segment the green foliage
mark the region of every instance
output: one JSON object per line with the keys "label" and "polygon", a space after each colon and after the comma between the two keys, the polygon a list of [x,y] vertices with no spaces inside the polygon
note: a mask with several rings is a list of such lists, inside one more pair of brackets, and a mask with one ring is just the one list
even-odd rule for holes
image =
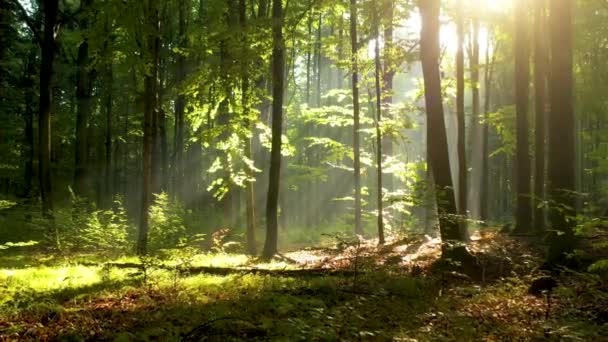
{"label": "green foliage", "polygon": [[124,253],[130,251],[134,240],[130,239],[134,234],[135,230],[128,218],[126,210],[122,204],[121,198],[116,197],[113,208],[109,209],[95,209],[79,199],[74,199],[72,208],[62,208],[54,211],[54,219],[50,220],[40,217],[34,217],[33,221],[39,228],[46,239],[46,245],[67,252],[74,250],[119,253]]}
{"label": "green foliage", "polygon": [[174,248],[180,243],[180,239],[185,236],[187,229],[185,223],[186,209],[177,200],[170,198],[168,194],[164,192],[160,194],[155,194],[155,201],[150,207],[149,251],[153,252],[166,248]]}
{"label": "green foliage", "polygon": [[506,106],[493,113],[489,113],[487,119],[487,123],[495,129],[500,139],[501,143],[497,149],[491,153],[491,157],[498,154],[503,153],[508,156],[514,156],[516,144],[515,125],[515,106]]}
{"label": "green foliage", "polygon": [[82,240],[81,246],[86,249],[97,250],[105,250],[126,252],[131,248],[130,244],[131,240],[129,238],[134,232],[133,228],[129,222],[126,211],[122,204],[121,200],[117,198],[114,203],[114,209],[104,210],[97,210],[88,215],[83,228],[80,232],[80,236]]}

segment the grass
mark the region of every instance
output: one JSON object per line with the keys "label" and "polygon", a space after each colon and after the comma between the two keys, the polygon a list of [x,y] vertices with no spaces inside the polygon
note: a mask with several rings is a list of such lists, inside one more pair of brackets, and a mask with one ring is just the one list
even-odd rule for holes
{"label": "grass", "polygon": [[[399,264],[388,264],[378,252],[362,253],[359,268],[363,273],[357,276],[285,277],[239,273],[222,276],[203,274],[185,274],[166,269],[150,268],[146,273],[134,268],[121,269],[101,266],[102,261],[121,263],[138,262],[138,258],[118,255],[105,260],[93,255],[48,256],[32,247],[22,248],[0,258],[0,340],[55,340],[176,341],[206,337],[219,341],[241,340],[318,341],[356,340],[375,341],[393,340],[402,341],[582,340],[599,341],[608,333],[608,328],[584,312],[588,304],[599,298],[592,292],[581,298],[579,290],[557,291],[550,319],[545,320],[546,303],[543,299],[525,295],[534,265],[511,276],[483,283],[464,280],[448,280],[424,270],[418,275],[409,274],[409,268]],[[271,269],[295,268],[292,263],[277,261],[263,264],[244,255],[219,253],[189,255],[191,265],[221,267],[253,267]],[[506,241],[489,241],[486,246],[509,246]],[[180,260],[168,257],[158,261],[168,265],[175,264]],[[579,289],[574,281],[567,288]]]}

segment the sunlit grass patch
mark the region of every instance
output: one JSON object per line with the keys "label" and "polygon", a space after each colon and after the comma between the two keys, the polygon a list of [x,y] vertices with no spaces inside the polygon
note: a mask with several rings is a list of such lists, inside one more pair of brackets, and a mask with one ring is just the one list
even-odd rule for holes
{"label": "sunlit grass patch", "polygon": [[99,273],[100,268],[94,268],[82,266],[48,267],[45,266],[41,267],[37,267],[18,269],[4,269],[0,270],[0,280],[10,287],[18,287],[27,289],[36,292],[40,292],[51,291],[68,287],[76,287],[90,285],[100,281],[101,277]]}
{"label": "sunlit grass patch", "polygon": [[0,199],[0,210],[9,209],[17,205],[17,202],[12,200]]}
{"label": "sunlit grass patch", "polygon": [[216,254],[206,253],[195,255],[192,259],[192,264],[196,266],[221,267],[233,267],[242,266],[250,262],[251,258],[244,254],[236,254],[220,253]]}

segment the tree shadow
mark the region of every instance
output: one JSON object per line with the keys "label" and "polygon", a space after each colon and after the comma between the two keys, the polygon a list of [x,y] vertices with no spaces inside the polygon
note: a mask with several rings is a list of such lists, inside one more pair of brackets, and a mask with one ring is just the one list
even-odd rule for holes
{"label": "tree shadow", "polygon": [[[130,285],[135,285],[134,281],[124,281],[111,284],[96,284],[72,290],[67,289],[45,294],[45,298],[53,298],[64,305],[66,310],[46,322],[44,331],[51,339],[64,340],[117,340],[140,341],[152,340],[175,341],[183,340],[188,341],[323,340],[391,340],[409,326],[413,330],[418,322],[412,317],[420,317],[433,307],[436,293],[428,281],[421,278],[408,278],[379,274],[372,278],[362,278],[355,288],[351,279],[340,277],[330,277],[308,281],[296,279],[278,279],[267,276],[246,276],[241,279],[231,278],[214,290],[199,289],[195,291],[183,289],[136,288],[116,298],[95,298],[96,294],[110,289],[117,290]],[[73,299],[83,295],[91,295],[89,301],[72,306]],[[259,287],[248,287],[235,283],[241,281],[245,283],[255,278]]]}

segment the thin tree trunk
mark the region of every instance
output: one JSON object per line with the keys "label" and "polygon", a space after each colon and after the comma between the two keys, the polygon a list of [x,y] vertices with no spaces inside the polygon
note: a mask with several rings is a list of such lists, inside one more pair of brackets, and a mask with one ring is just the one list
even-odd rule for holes
{"label": "thin tree trunk", "polygon": [[[341,14],[339,20],[338,44],[337,48],[338,52],[338,60],[341,61],[344,59],[344,42],[343,44],[344,38],[344,16],[345,15]],[[343,89],[344,87],[344,76],[341,68],[338,67],[338,81],[337,85],[338,89]]]}
{"label": "thin tree trunk", "polygon": [[320,11],[318,19],[318,25],[315,50],[316,63],[315,61],[316,67],[316,76],[317,74],[316,83],[316,100],[315,102],[317,107],[321,106],[322,91],[321,90],[322,80],[321,76],[322,76],[322,19],[322,14]]}
{"label": "thin tree trunk", "polygon": [[377,218],[377,226],[379,242],[381,245],[385,243],[383,215],[383,193],[382,142],[381,121],[382,123],[382,99],[381,76],[380,45],[379,41],[380,37],[378,28],[380,24],[378,12],[378,8],[374,8],[374,20],[376,29],[375,40],[375,67],[376,113],[377,116],[375,125],[376,127],[376,138],[377,152],[376,156],[377,170],[377,209],[378,213]]}
{"label": "thin tree trunk", "polygon": [[113,127],[112,123],[113,91],[112,89],[113,85],[113,70],[112,61],[110,60],[106,67],[106,72],[105,87],[106,91],[105,106],[106,123],[105,138],[105,178],[104,182],[105,186],[104,192],[104,196],[111,204],[112,197],[114,193],[112,175],[113,164],[112,162],[113,158],[112,153],[112,133]]}
{"label": "thin tree trunk", "polygon": [[153,119],[157,104],[157,79],[159,60],[159,47],[158,43],[159,33],[159,21],[157,4],[156,0],[148,0],[146,8],[146,19],[149,28],[146,39],[146,47],[148,51],[148,57],[150,65],[150,71],[145,75],[144,82],[144,122],[143,153],[142,198],[137,250],[139,255],[145,255],[147,252],[147,245],[149,225],[149,207],[152,201],[153,161],[154,137]]}
{"label": "thin tree trunk", "polygon": [[528,40],[527,0],[519,0],[516,2],[515,45],[515,85],[516,107],[516,183],[516,223],[515,232],[519,234],[529,232],[532,225],[531,206],[530,198],[531,194],[530,183],[531,179],[529,147],[529,124],[528,122],[530,67]]}
{"label": "thin tree trunk", "polygon": [[159,131],[158,133],[160,158],[159,165],[158,167],[160,172],[159,189],[162,193],[168,190],[169,170],[168,140],[167,135],[167,120],[166,113],[162,107],[164,90],[166,82],[165,76],[165,72],[162,61],[160,62],[159,79],[159,88],[157,98],[158,127]]}
{"label": "thin tree trunk", "polygon": [[[383,114],[387,119],[392,119],[390,109],[393,102],[393,86],[395,73],[394,60],[394,29],[393,25],[395,5],[395,0],[388,0],[388,9],[384,32],[384,54],[383,89],[384,97],[382,99],[386,109]],[[393,155],[393,140],[390,134],[385,134],[382,138],[382,149],[384,154],[390,157]],[[394,184],[393,173],[384,176],[384,185],[389,192],[394,191]]]}
{"label": "thin tree trunk", "polygon": [[43,10],[44,12],[44,28],[43,39],[41,49],[42,53],[40,71],[40,88],[39,111],[38,115],[39,121],[39,176],[43,215],[48,218],[52,218],[53,204],[51,168],[51,115],[52,93],[52,82],[54,71],[53,65],[54,63],[56,44],[55,37],[55,29],[58,17],[58,0],[49,0],[44,2]]}
{"label": "thin tree trunk", "polygon": [[545,39],[546,15],[546,4],[544,0],[537,0],[535,6],[535,28],[534,65],[535,107],[535,165],[534,188],[535,209],[534,218],[534,228],[538,231],[544,230],[545,222],[545,212],[542,203],[544,201],[545,165],[545,146],[546,142],[545,123],[546,116],[545,112],[546,100],[546,71],[545,66],[548,61],[546,51]]}
{"label": "thin tree trunk", "polygon": [[567,0],[551,0],[549,9],[550,17],[549,23],[550,33],[550,80],[549,85],[550,91],[551,113],[548,130],[549,150],[548,185],[548,192],[554,204],[550,211],[551,228],[559,232],[551,237],[548,259],[549,263],[559,263],[564,261],[567,254],[573,250],[575,244],[574,221],[570,218],[575,215],[575,198],[573,194],[575,190],[575,120],[573,100],[573,16],[574,2]]}
{"label": "thin tree trunk", "polygon": [[266,214],[267,227],[265,244],[263,252],[263,257],[267,259],[271,258],[277,253],[278,235],[278,200],[280,185],[281,155],[282,141],[281,143],[282,132],[283,110],[284,84],[285,56],[283,34],[283,15],[282,0],[273,0],[272,7],[272,24],[273,40],[272,63],[272,86],[273,90],[272,115],[272,136],[271,159],[269,177],[269,184]]}
{"label": "thin tree trunk", "polygon": [[482,161],[481,165],[482,171],[482,176],[480,194],[480,218],[485,224],[489,219],[489,213],[490,199],[489,192],[490,188],[489,183],[489,125],[488,121],[491,108],[491,97],[493,73],[498,47],[496,44],[491,54],[491,42],[488,34],[488,39],[486,43],[486,63],[484,79],[484,93],[485,97],[484,104],[484,120],[482,130]]}
{"label": "thin tree trunk", "polygon": [[[310,42],[312,41],[312,27],[313,23],[312,10],[308,17],[308,40],[306,52],[306,104],[310,107],[311,96],[312,74],[311,66],[312,64],[312,55],[311,46]],[[309,6],[312,6],[312,1],[309,1]]]}
{"label": "thin tree trunk", "polygon": [[465,102],[464,57],[464,0],[458,0],[457,25],[457,36],[458,44],[456,56],[456,73],[457,87],[456,104],[458,135],[457,143],[458,165],[458,199],[457,203],[458,211],[461,220],[460,224],[461,234],[466,237],[467,226],[466,222],[467,210],[467,165],[466,156],[465,133]]}
{"label": "thin tree trunk", "polygon": [[[256,228],[255,205],[255,187],[253,181],[248,181],[246,187],[246,223],[247,227],[246,231],[247,249],[249,254],[253,255],[257,254],[256,241]],[[242,102],[244,125],[246,130],[251,131],[253,128],[251,122],[250,101],[249,65],[246,61],[242,61],[242,78],[241,82],[242,90]],[[239,14],[242,33],[243,48],[247,49],[249,45],[248,33],[247,10],[246,0],[239,0]],[[246,157],[251,161],[253,157],[252,150],[252,137],[247,137],[245,140],[244,152]],[[253,171],[248,169],[248,176],[253,179],[255,175]],[[244,55],[247,56],[246,52]]]}
{"label": "thin tree trunk", "polygon": [[25,123],[23,151],[25,157],[24,170],[24,186],[23,193],[25,197],[29,199],[32,195],[33,172],[34,154],[34,99],[35,95],[34,84],[34,80],[36,72],[36,66],[35,66],[38,47],[37,45],[33,45],[28,54],[24,86],[25,90],[25,104],[24,123]]}
{"label": "thin tree trunk", "polygon": [[[483,128],[480,125],[480,79],[480,46],[479,42],[480,20],[477,14],[473,14],[470,48],[470,58],[469,60],[471,84],[472,107],[469,134],[470,157],[468,159],[468,165],[472,168],[472,172],[468,172],[467,179],[469,179],[465,193],[466,198],[473,198],[478,192],[483,191],[479,187],[481,186],[480,181],[480,171],[482,147],[481,137]],[[478,218],[480,214],[480,204],[472,200],[467,208],[469,215],[473,215],[474,218]]]}
{"label": "thin tree trunk", "polygon": [[[91,74],[89,70],[89,47],[88,40],[86,37],[83,42],[79,45],[77,63],[78,64],[76,92],[77,107],[76,128],[75,159],[74,191],[77,196],[83,198],[87,197],[91,195],[88,177],[89,156],[88,135],[88,123],[91,112],[91,97],[90,80]],[[81,31],[87,31],[89,24],[87,19],[83,19],[81,23]],[[86,11],[91,6],[92,0],[83,1],[82,8]]]}
{"label": "thin tree trunk", "polygon": [[360,141],[359,137],[360,121],[359,86],[358,61],[357,15],[357,0],[350,0],[350,28],[351,42],[352,84],[353,106],[353,114],[354,122],[353,133],[354,141],[353,145],[354,151],[354,184],[355,196],[354,194],[355,206],[355,234],[363,234],[361,206],[360,161]]}
{"label": "thin tree trunk", "polygon": [[[113,64],[112,53],[109,46],[109,39],[108,37],[104,43],[104,52],[108,60],[106,61],[105,80],[105,114],[106,118],[105,133],[105,149],[104,182],[104,199],[108,208],[111,205],[114,192],[113,170],[116,165],[113,164],[112,141],[112,136],[113,126],[112,122],[113,100]],[[107,35],[110,36],[109,18],[105,17],[105,30]]]}
{"label": "thin tree trunk", "polygon": [[[175,117],[174,148],[173,173],[173,184],[174,192],[180,200],[184,200],[184,186],[183,188],[184,168],[183,156],[184,150],[184,121],[186,102],[186,98],[181,89],[180,90],[174,104]],[[186,34],[186,0],[179,0],[178,31],[180,47],[185,48],[187,43]],[[183,87],[186,71],[186,59],[182,52],[177,55],[176,68],[176,83],[179,88]]]}

